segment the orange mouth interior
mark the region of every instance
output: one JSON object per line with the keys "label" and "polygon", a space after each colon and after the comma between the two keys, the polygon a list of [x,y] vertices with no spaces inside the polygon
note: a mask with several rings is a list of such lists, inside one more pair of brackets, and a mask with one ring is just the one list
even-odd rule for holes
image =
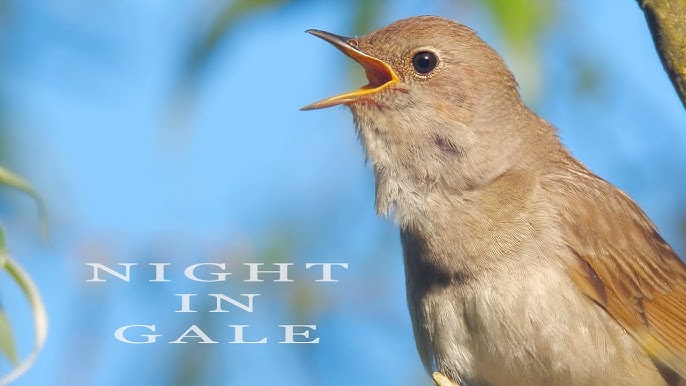
{"label": "orange mouth interior", "polygon": [[308,30],[307,32],[319,37],[333,45],[345,54],[363,66],[368,82],[368,84],[356,90],[338,95],[313,103],[302,108],[301,110],[310,110],[330,107],[341,104],[346,104],[351,103],[366,95],[375,93],[399,81],[398,77],[388,64],[378,59],[363,52],[357,48],[357,40],[343,37],[326,32],[317,30]]}

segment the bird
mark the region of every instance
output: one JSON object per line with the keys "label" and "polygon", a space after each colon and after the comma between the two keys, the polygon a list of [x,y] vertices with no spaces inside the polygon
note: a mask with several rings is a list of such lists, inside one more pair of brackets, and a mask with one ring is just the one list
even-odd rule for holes
{"label": "bird", "polygon": [[557,129],[524,104],[515,78],[499,54],[466,25],[438,16],[417,16],[398,21],[360,37],[350,38],[319,30],[305,31],[328,42],[363,67],[368,83],[360,88],[302,107],[302,111],[345,105],[351,110],[356,131],[374,173],[376,213],[392,220],[399,227],[405,273],[407,303],[417,349],[425,370],[448,383],[472,386],[589,385],[681,385],[686,377],[686,266],[647,216],[627,194],[590,171],[561,142]]}

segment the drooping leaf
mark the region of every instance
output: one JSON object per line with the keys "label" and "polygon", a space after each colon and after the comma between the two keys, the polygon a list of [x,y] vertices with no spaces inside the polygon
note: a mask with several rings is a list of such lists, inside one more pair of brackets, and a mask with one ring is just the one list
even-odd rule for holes
{"label": "drooping leaf", "polygon": [[47,210],[42,198],[34,188],[27,182],[15,174],[4,167],[0,166],[0,184],[8,186],[23,192],[30,196],[35,201],[38,209],[41,233],[43,237],[47,237],[48,229]]}
{"label": "drooping leaf", "polygon": [[[18,363],[18,355],[16,350],[16,346],[13,333],[12,332],[11,325],[3,308],[0,305],[0,351],[15,367]],[[4,252],[5,248],[4,239],[4,232],[0,228],[0,251]]]}
{"label": "drooping leaf", "polygon": [[14,337],[11,326],[4,309],[0,309],[0,351],[5,357],[8,360],[16,367],[19,361],[15,342]]}
{"label": "drooping leaf", "polygon": [[[39,353],[42,349],[46,341],[48,328],[47,319],[47,313],[38,289],[30,277],[10,256],[4,249],[0,253],[0,268],[6,271],[14,281],[20,288],[26,297],[31,307],[33,315],[35,340],[33,351],[8,374],[0,378],[0,386],[9,384],[15,380],[29,369],[33,364]],[[19,360],[13,360],[12,356],[16,356],[16,352],[11,349],[5,353],[14,362]],[[11,330],[8,332],[11,340]],[[0,339],[5,339],[2,335]],[[6,340],[3,345],[7,344]]]}

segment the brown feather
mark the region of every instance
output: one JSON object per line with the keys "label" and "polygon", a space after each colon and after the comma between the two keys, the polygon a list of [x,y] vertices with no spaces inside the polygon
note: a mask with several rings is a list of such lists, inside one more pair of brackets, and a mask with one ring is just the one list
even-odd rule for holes
{"label": "brown feather", "polygon": [[564,208],[560,216],[565,242],[577,259],[570,267],[570,276],[579,289],[601,306],[631,334],[650,356],[686,379],[686,266],[659,234],[654,225],[637,205],[625,194],[610,184],[589,172],[576,161],[569,160],[568,170],[575,178],[556,178],[566,197]]}

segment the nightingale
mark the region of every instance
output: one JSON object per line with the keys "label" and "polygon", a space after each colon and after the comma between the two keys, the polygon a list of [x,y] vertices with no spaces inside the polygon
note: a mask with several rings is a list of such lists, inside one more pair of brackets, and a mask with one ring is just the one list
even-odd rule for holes
{"label": "nightingale", "polygon": [[349,38],[318,30],[307,31],[333,45],[364,68],[369,83],[359,89],[307,105],[304,111],[346,104],[352,112],[356,129],[375,176],[375,207],[379,215],[392,217],[399,227],[405,267],[407,300],[417,348],[425,368],[458,385],[483,386],[580,385],[624,385],[659,386],[681,384],[686,374],[686,267],[642,210],[621,190],[592,173],[561,144],[555,128],[528,108],[521,99],[515,79],[498,54],[466,26],[444,18],[424,16],[400,20],[360,38]]}

